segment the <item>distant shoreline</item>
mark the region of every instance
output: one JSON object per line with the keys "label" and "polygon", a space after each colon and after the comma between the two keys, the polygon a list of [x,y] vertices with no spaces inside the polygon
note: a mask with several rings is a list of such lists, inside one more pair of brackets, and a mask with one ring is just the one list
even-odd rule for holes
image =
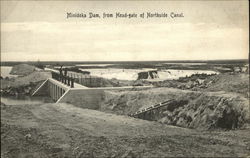
{"label": "distant shoreline", "polygon": [[63,65],[76,64],[139,64],[162,63],[205,63],[212,64],[225,63],[229,64],[231,63],[235,64],[238,63],[240,64],[245,63],[249,63],[248,60],[249,59],[228,59],[222,60],[218,59],[220,60],[171,60],[145,61],[1,61],[0,64],[2,66],[11,66],[19,64],[34,64],[38,63],[50,65],[53,64]]}

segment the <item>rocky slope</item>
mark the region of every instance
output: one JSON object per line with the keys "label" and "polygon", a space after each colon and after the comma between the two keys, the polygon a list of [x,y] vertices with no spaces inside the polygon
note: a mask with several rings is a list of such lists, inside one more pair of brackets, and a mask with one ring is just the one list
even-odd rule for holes
{"label": "rocky slope", "polygon": [[184,77],[177,80],[167,80],[153,83],[155,86],[160,87],[168,87],[182,89],[186,89],[196,91],[222,91],[238,93],[248,98],[249,96],[249,74],[245,73],[222,73],[217,75],[213,75],[199,74],[201,75],[196,74],[189,77]]}
{"label": "rocky slope", "polygon": [[35,66],[30,65],[26,64],[21,64],[13,66],[12,70],[11,70],[10,74],[15,75],[20,75],[22,76],[27,75],[35,71],[36,67],[35,69]]}
{"label": "rocky slope", "polygon": [[105,100],[101,106],[100,110],[114,113],[119,114],[127,115],[136,112],[136,111],[167,100],[174,99],[179,102],[168,107],[163,108],[156,114],[157,118],[152,119],[167,124],[174,125],[184,127],[200,129],[222,128],[226,129],[230,129],[239,128],[243,126],[245,122],[249,121],[249,100],[245,98],[238,94],[225,92],[199,92],[186,90],[182,90],[170,88],[157,88],[153,89],[139,91],[107,91],[105,96]]}

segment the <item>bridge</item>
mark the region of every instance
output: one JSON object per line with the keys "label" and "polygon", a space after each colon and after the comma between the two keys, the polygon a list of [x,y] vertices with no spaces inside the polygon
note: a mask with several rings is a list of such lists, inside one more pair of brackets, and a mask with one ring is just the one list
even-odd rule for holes
{"label": "bridge", "polygon": [[[79,107],[93,109],[98,109],[105,96],[104,90],[108,90],[133,89],[143,89],[152,88],[152,86],[136,86],[114,87],[99,87],[91,88],[78,83],[75,83],[76,78],[75,78],[71,76],[66,76],[60,75],[56,72],[50,72],[52,73],[52,77],[44,81],[41,85],[36,88],[32,94],[32,96],[47,96],[51,97],[54,102],[57,103],[69,103],[75,105]],[[78,78],[78,81],[81,81],[81,79]]]}

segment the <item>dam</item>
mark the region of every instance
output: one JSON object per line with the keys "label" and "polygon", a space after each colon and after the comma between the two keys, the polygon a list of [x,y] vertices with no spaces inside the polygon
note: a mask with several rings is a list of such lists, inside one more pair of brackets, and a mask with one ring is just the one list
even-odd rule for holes
{"label": "dam", "polygon": [[152,86],[135,86],[113,87],[88,87],[78,83],[72,82],[75,78],[71,78],[68,76],[59,76],[59,74],[54,72],[52,72],[52,77],[45,80],[41,85],[36,88],[32,94],[32,96],[48,96],[52,98],[55,103],[67,103],[75,105],[79,107],[93,109],[98,109],[100,104],[104,97],[104,91],[107,90],[113,90],[134,89],[145,89],[154,87]]}

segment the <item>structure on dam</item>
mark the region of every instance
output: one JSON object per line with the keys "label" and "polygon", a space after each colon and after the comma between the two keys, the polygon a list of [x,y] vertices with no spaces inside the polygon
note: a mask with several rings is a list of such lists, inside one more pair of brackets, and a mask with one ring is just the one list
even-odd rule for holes
{"label": "structure on dam", "polygon": [[50,96],[55,102],[56,103],[68,103],[84,108],[94,109],[98,109],[100,104],[104,97],[104,91],[107,90],[131,89],[137,89],[150,88],[153,86],[140,86],[112,87],[102,87],[90,88],[74,82],[75,79],[71,77],[65,75],[61,75],[55,72],[52,72],[52,78],[49,78],[42,83],[33,93],[32,96],[37,96],[41,95],[46,96]]}

